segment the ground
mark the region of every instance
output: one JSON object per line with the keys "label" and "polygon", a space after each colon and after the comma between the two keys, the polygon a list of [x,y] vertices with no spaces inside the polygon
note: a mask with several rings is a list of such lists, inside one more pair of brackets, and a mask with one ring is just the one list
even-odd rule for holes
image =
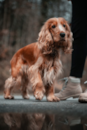
{"label": "ground", "polygon": [[83,117],[83,116],[87,116],[87,103],[79,103],[77,97],[76,99],[70,98],[69,99],[65,101],[55,102],[47,102],[45,96],[44,99],[41,101],[34,100],[36,99],[32,96],[31,95],[30,100],[25,100],[21,98],[23,97],[19,96],[15,96],[15,99],[13,100],[7,100],[2,97],[4,96],[0,96],[0,112],[3,113],[11,112],[14,113],[26,113],[24,112],[33,113],[49,113],[61,115],[65,114],[70,115],[72,115],[79,116],[79,115]]}

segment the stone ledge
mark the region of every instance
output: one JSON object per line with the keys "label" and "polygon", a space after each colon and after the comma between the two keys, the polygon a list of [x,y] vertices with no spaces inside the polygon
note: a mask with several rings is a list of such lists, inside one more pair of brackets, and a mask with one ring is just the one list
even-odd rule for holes
{"label": "stone ledge", "polygon": [[57,102],[47,102],[45,98],[44,97],[44,102],[42,101],[36,101],[33,97],[32,99],[31,97],[32,101],[30,100],[26,100],[21,98],[21,96],[15,96],[15,99],[13,100],[8,100],[3,98],[3,96],[0,96],[0,113],[26,113],[26,112],[31,113],[50,113],[62,115],[63,114],[72,115],[79,116],[79,115],[83,116],[87,116],[87,104],[85,103],[80,103],[79,104],[78,99],[74,99],[74,101],[71,97],[69,100]]}

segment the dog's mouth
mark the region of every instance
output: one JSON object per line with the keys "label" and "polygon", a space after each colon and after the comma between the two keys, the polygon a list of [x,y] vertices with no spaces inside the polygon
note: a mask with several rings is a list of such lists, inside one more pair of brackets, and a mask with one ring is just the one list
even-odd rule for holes
{"label": "dog's mouth", "polygon": [[67,40],[64,39],[60,39],[59,42],[63,42]]}
{"label": "dog's mouth", "polygon": [[58,47],[56,48],[64,46],[66,41],[65,39],[60,39],[58,42],[54,42],[54,46],[55,48]]}

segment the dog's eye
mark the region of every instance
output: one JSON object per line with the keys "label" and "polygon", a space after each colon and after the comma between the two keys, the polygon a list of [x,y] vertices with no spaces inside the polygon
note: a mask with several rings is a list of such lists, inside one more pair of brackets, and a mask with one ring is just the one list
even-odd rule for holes
{"label": "dog's eye", "polygon": [[52,28],[55,28],[57,26],[53,25]]}
{"label": "dog's eye", "polygon": [[66,27],[65,23],[64,25],[63,23],[63,27]]}

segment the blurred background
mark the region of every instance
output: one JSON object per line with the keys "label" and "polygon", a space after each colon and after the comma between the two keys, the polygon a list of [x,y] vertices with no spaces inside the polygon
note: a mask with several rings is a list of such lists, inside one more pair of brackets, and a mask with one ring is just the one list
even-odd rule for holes
{"label": "blurred background", "polygon": [[[67,20],[69,24],[71,24],[72,12],[72,5],[70,1],[66,0],[0,0],[0,93],[2,93],[4,88],[4,83],[7,77],[8,78],[10,75],[10,71],[9,73],[10,67],[10,61],[15,52],[19,49],[33,42],[36,42],[38,37],[38,34],[42,25],[43,25],[46,20],[52,17],[63,17]],[[61,76],[59,78],[61,78],[69,76],[70,69],[71,63],[71,55],[67,55],[61,54],[61,58],[63,65],[63,72]],[[83,91],[84,91],[87,85],[85,87],[83,83],[86,79],[87,81],[87,60],[84,69],[82,81],[82,85]],[[61,89],[62,85],[58,84],[58,78],[56,82],[55,84],[56,90],[57,91],[59,91]]]}

